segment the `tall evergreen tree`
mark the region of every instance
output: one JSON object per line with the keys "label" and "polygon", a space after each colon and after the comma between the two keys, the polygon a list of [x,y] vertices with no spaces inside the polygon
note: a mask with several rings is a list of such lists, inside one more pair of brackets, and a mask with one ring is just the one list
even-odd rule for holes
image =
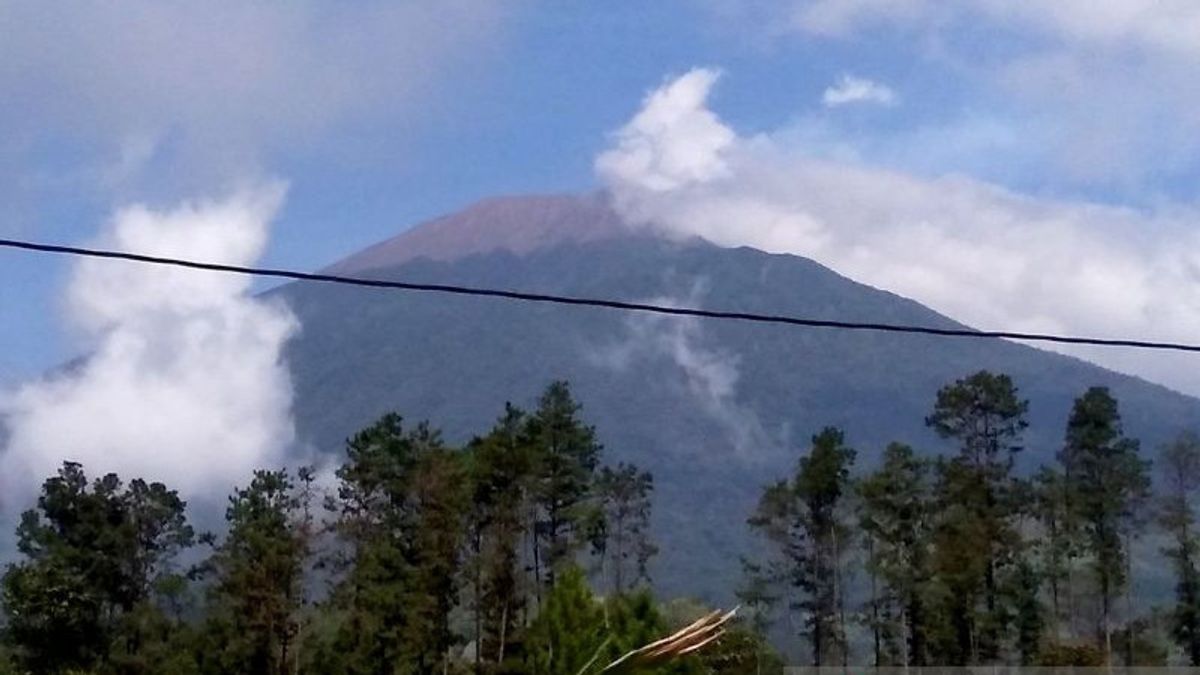
{"label": "tall evergreen tree", "polygon": [[[1017,506],[1013,497],[1014,483],[1012,473],[1015,454],[1022,449],[1021,438],[1027,424],[1025,417],[1029,403],[1019,397],[1016,387],[1008,376],[981,371],[939,390],[933,412],[925,422],[941,436],[958,441],[960,454],[944,466],[940,483],[943,490],[944,514],[954,520],[944,520],[943,545],[957,548],[965,541],[973,541],[975,554],[983,558],[977,563],[961,556],[972,556],[971,550],[959,550],[944,559],[959,576],[957,593],[964,593],[975,584],[968,576],[979,570],[982,574],[983,614],[976,617],[974,608],[958,607],[956,612],[968,614],[955,622],[959,629],[959,651],[968,653],[971,661],[993,661],[999,658],[1008,609],[1000,607],[999,581],[1007,566],[1013,565],[1020,543],[1019,534],[1013,523]],[[977,627],[973,633],[960,630],[964,624]],[[960,595],[953,602],[960,602],[968,596]]]}
{"label": "tall evergreen tree", "polygon": [[470,566],[472,586],[476,663],[501,664],[508,658],[519,638],[518,632],[525,624],[526,595],[532,583],[525,579],[522,545],[527,533],[525,515],[531,507],[532,469],[531,447],[527,435],[525,413],[508,403],[504,413],[487,435],[473,441],[470,448],[473,495],[469,524],[471,557]]}
{"label": "tall evergreen tree", "polygon": [[305,567],[309,546],[302,519],[303,502],[288,472],[258,470],[248,487],[235,491],[225,514],[229,532],[206,566],[214,578],[211,590],[212,600],[209,620],[210,646],[215,647],[204,661],[205,671],[214,673],[234,672],[258,675],[283,675],[293,672],[295,641],[303,600]]}
{"label": "tall evergreen tree", "polygon": [[347,444],[348,461],[338,471],[338,494],[326,505],[337,515],[333,527],[341,545],[329,561],[338,579],[331,601],[340,613],[340,627],[332,648],[342,655],[345,673],[374,673],[384,663],[400,672],[421,672],[441,668],[454,638],[450,628],[450,610],[456,603],[469,488],[463,457],[443,444],[439,433],[422,424],[407,432],[399,415],[389,414],[356,435]]}
{"label": "tall evergreen tree", "polygon": [[1049,467],[1043,467],[1033,478],[1033,507],[1041,535],[1036,545],[1036,550],[1040,560],[1040,575],[1049,589],[1051,636],[1056,643],[1063,639],[1061,627],[1065,624],[1070,628],[1073,624],[1074,608],[1071,567],[1077,554],[1078,544],[1074,515],[1071,511],[1067,482],[1063,473]]}
{"label": "tall evergreen tree", "polygon": [[580,417],[581,405],[574,400],[567,382],[557,381],[549,385],[539,400],[538,407],[529,418],[527,431],[534,450],[533,458],[535,478],[533,493],[536,509],[534,526],[534,573],[548,585],[553,585],[557,567],[570,563],[585,539],[585,526],[595,506],[591,501],[594,474],[600,459],[601,445],[597,442],[594,428],[585,424]]}
{"label": "tall evergreen tree", "polygon": [[1174,566],[1176,579],[1176,601],[1171,620],[1172,635],[1192,666],[1200,666],[1200,549],[1195,524],[1195,500],[1200,488],[1200,438],[1189,432],[1181,435],[1163,448],[1160,454],[1160,470],[1165,491],[1161,501],[1160,522],[1173,541],[1163,550]]}
{"label": "tall evergreen tree", "polygon": [[624,593],[630,583],[649,582],[648,563],[657,550],[650,537],[651,498],[653,489],[653,477],[631,464],[621,463],[615,468],[603,467],[597,478],[596,486],[597,496],[601,504],[604,533],[600,556],[606,561],[611,574],[613,591],[618,594]]}
{"label": "tall evergreen tree", "polygon": [[849,473],[856,453],[844,444],[844,435],[839,429],[828,427],[813,437],[811,451],[800,459],[798,470],[792,481],[781,481],[767,487],[749,524],[762,533],[780,555],[771,567],[772,577],[782,581],[797,594],[790,598],[790,607],[804,613],[805,633],[812,646],[812,661],[815,666],[829,665],[846,660],[848,648],[845,632],[843,590],[840,583],[844,555],[848,548],[848,534],[842,510],[849,492]]}
{"label": "tall evergreen tree", "polygon": [[1135,507],[1149,489],[1148,463],[1139,457],[1137,440],[1124,437],[1117,402],[1105,387],[1093,387],[1076,400],[1068,421],[1063,455],[1072,470],[1069,488],[1087,547],[1092,558],[1101,610],[1099,632],[1106,659],[1112,660],[1112,617],[1114,600],[1129,581],[1126,569],[1127,550],[1121,536],[1124,522],[1133,516]]}
{"label": "tall evergreen tree", "polygon": [[[904,642],[900,663],[915,666],[927,665],[927,612],[926,597],[931,574],[929,555],[934,514],[931,501],[930,466],[927,461],[917,457],[911,447],[894,442],[886,448],[881,467],[858,483],[860,502],[860,527],[871,543],[868,565],[872,573],[882,579],[884,592],[874,599],[872,610],[876,615],[877,662],[881,660],[882,651],[896,652],[898,648],[885,649],[888,634],[898,634]],[[899,629],[887,625],[892,616],[899,620]],[[887,606],[887,610],[880,611],[880,605]]]}

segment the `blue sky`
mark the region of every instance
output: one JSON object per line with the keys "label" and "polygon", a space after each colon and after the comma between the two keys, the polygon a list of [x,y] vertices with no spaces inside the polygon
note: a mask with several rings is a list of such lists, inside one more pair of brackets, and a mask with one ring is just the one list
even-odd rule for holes
{"label": "blue sky", "polygon": [[[313,269],[412,224],[494,194],[630,188],[629,177],[598,176],[594,163],[641,108],[647,94],[700,67],[721,73],[703,93],[704,104],[737,139],[718,149],[739,177],[719,186],[719,194],[829,219],[842,214],[784,200],[765,184],[825,161],[866,171],[858,179],[932,181],[958,177],[972,181],[971,194],[1005,190],[1005,223],[1020,203],[1034,222],[1050,203],[1086,233],[1073,215],[1100,207],[1112,249],[1146,239],[1156,250],[1181,245],[1195,207],[1200,97],[1192,78],[1200,56],[1200,14],[1184,3],[1030,3],[845,0],[601,2],[259,3],[152,3],[148,2],[0,4],[0,173],[0,234],[56,242],[86,242],[97,236],[116,209],[135,202],[166,209],[184,200],[221,196],[243,181],[285,180],[289,188],[262,261],[275,266]],[[0,318],[6,327],[0,352],[0,383],[13,383],[69,358],[87,344],[61,315],[68,266],[51,258],[4,252],[0,254]],[[962,317],[976,322],[1092,332],[1123,331],[1145,323],[1146,303],[1109,322],[1104,309],[1055,323],[1047,315],[1073,301],[1068,297],[1024,317],[1019,308]],[[711,238],[809,254],[855,276],[848,245],[832,251],[760,237],[750,221],[732,230],[703,230]],[[957,316],[961,301],[915,281],[911,270],[867,282],[891,284]],[[867,97],[828,107],[822,97],[849,76],[891,92],[887,103]],[[665,223],[680,219],[676,205],[629,193]],[[1156,271],[1190,264],[1149,253],[1127,264]],[[1183,300],[1165,309],[1184,315],[1195,305],[1190,287]],[[1178,338],[1193,326],[1186,315],[1163,335]],[[1123,356],[1108,364],[1137,372],[1140,364]],[[1146,287],[1176,289],[1183,274]],[[688,187],[677,199],[715,198]]]}

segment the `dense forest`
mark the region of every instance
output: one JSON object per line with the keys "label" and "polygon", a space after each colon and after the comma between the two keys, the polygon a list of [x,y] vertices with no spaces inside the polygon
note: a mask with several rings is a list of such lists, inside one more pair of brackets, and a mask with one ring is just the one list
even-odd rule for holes
{"label": "dense forest", "polygon": [[[657,549],[651,535],[654,478],[634,465],[604,463],[601,443],[565,382],[555,382],[528,412],[507,404],[491,429],[461,448],[449,447],[436,429],[388,414],[350,438],[336,472],[263,468],[229,497],[221,534],[198,532],[188,521],[186,503],[167,485],[111,475],[89,479],[83,467],[70,461],[44,483],[35,507],[23,514],[16,532],[19,559],[4,570],[0,673],[485,673],[584,674],[709,612],[698,600],[655,598],[650,574]],[[1135,439],[1124,436],[1117,402],[1105,388],[1090,388],[1075,401],[1054,464],[1027,476],[1015,472],[1028,405],[1008,376],[980,372],[941,388],[925,422],[958,450],[944,457],[893,442],[877,466],[858,468],[844,429],[825,428],[800,452],[794,473],[766,487],[746,522],[762,546],[746,555],[744,583],[734,591],[743,604],[737,621],[719,640],[654,672],[775,674],[783,665],[780,653],[803,654],[812,665],[1200,665],[1200,567],[1194,502],[1200,487],[1200,438],[1186,433],[1157,452],[1154,470]],[[1176,580],[1174,600],[1149,609],[1134,596],[1136,564],[1170,565]],[[1154,561],[1134,561],[1153,536]]]}

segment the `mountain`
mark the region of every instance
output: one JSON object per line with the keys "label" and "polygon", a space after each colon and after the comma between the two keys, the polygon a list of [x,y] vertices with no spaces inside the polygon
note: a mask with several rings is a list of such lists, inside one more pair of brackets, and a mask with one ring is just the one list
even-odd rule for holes
{"label": "mountain", "polygon": [[[1151,449],[1183,428],[1200,426],[1200,401],[1088,363],[1015,343],[657,317],[605,310],[295,282],[271,293],[289,303],[303,327],[286,352],[296,387],[295,415],[301,440],[322,451],[341,452],[344,437],[391,409],[414,421],[428,419],[458,443],[489,428],[507,400],[529,407],[548,381],[569,379],[589,421],[597,425],[608,461],[633,461],[656,476],[655,533],[662,550],[654,570],[656,585],[664,595],[686,594],[726,602],[740,574],[738,560],[755,546],[743,525],[764,483],[789,474],[812,434],[825,425],[840,425],[859,452],[859,467],[870,466],[888,440],[906,441],[930,453],[951,451],[922,424],[940,386],[982,368],[1009,373],[1031,402],[1030,426],[1020,464],[1027,470],[1054,457],[1071,403],[1088,385],[1108,385],[1120,400],[1127,429]],[[721,248],[700,240],[671,241],[626,228],[599,195],[496,198],[416,227],[329,267],[333,271],[376,277],[629,300],[653,299],[724,309],[835,319],[959,327],[955,322],[911,300],[852,281],[808,259],[745,248]]]}

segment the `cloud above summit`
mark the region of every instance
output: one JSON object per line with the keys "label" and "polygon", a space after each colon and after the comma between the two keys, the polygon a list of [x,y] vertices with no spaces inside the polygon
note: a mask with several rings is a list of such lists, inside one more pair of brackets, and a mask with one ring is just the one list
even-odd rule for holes
{"label": "cloud above summit", "polygon": [[[708,105],[717,71],[698,68],[650,92],[631,121],[615,133],[611,147],[598,156],[595,168],[626,219],[682,236],[698,235],[724,246],[746,245],[810,257],[855,280],[905,295],[977,328],[1083,334],[1100,337],[1133,336],[1149,339],[1192,341],[1200,334],[1200,234],[1194,226],[1200,213],[1182,204],[1143,209],[1026,194],[964,175],[920,175],[849,158],[836,158],[806,145],[807,136],[788,126],[755,134],[738,133]],[[1200,378],[1189,358],[1113,350],[1071,351],[1120,370],[1139,374],[1193,393],[1200,393]]]}

